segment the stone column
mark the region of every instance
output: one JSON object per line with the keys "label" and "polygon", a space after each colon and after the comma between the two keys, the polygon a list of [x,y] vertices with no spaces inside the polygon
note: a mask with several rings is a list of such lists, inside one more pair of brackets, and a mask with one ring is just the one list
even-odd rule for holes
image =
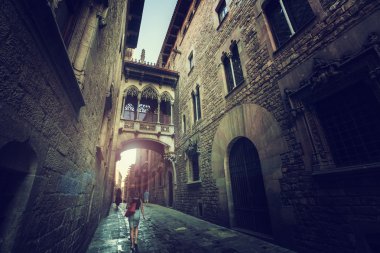
{"label": "stone column", "polygon": [[158,96],[157,100],[158,106],[157,110],[158,114],[157,124],[158,123],[160,123],[160,106],[161,100]]}
{"label": "stone column", "polygon": [[124,118],[124,113],[125,109],[124,106],[125,108],[125,103],[126,95],[123,95],[122,105],[121,112],[121,116],[123,120]]}
{"label": "stone column", "polygon": [[170,118],[170,124],[173,125],[173,115],[174,101],[170,101],[171,105]]}
{"label": "stone column", "polygon": [[96,32],[98,25],[98,14],[102,12],[102,8],[99,4],[94,6],[90,7],[90,11],[87,20],[79,45],[73,64],[74,72],[79,83],[81,89],[83,89],[83,85],[85,73],[85,67]]}
{"label": "stone column", "polygon": [[139,109],[141,98],[141,92],[139,92],[137,97],[138,99],[137,107],[136,114],[136,121],[139,121]]}

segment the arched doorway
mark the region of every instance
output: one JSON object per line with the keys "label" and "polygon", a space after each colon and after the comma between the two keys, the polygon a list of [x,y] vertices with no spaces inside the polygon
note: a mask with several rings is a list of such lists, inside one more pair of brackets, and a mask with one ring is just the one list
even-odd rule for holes
{"label": "arched doorway", "polygon": [[234,210],[235,226],[239,228],[251,230],[255,232],[266,234],[272,234],[270,217],[264,185],[259,156],[256,148],[250,140],[244,137],[240,137],[231,147],[229,157],[229,167],[231,182],[231,187],[234,206]]}
{"label": "arched doorway", "polygon": [[14,244],[14,239],[22,226],[21,222],[24,214],[25,207],[29,199],[29,195],[31,191],[35,176],[35,172],[37,167],[37,155],[29,143],[24,143],[13,141],[0,148],[0,229],[0,252],[11,252]]}
{"label": "arched doorway", "polygon": [[169,170],[168,173],[168,206],[172,207],[173,205],[173,176],[171,172]]}

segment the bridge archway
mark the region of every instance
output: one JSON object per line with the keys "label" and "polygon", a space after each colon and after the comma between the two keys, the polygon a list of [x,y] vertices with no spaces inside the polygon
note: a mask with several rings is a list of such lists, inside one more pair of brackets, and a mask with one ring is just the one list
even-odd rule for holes
{"label": "bridge archway", "polygon": [[167,158],[167,154],[171,148],[168,144],[158,140],[154,140],[147,138],[137,138],[133,139],[121,141],[117,147],[116,157],[115,161],[120,160],[121,153],[133,149],[138,149],[136,160],[135,165],[131,167],[127,178],[125,199],[129,198],[131,192],[137,192],[141,195],[148,189],[150,196],[150,202],[167,206],[172,206],[175,204],[176,174],[175,163],[171,160]]}

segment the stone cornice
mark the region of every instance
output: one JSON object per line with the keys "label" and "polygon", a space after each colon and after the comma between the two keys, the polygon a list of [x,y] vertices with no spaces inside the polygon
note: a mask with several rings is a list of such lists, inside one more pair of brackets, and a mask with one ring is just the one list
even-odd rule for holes
{"label": "stone cornice", "polygon": [[175,90],[179,76],[178,72],[163,68],[161,68],[155,65],[148,65],[143,63],[130,61],[126,61],[124,64],[124,70],[125,76],[128,80],[129,78],[138,80],[141,82],[151,82],[160,85],[166,85],[171,87]]}

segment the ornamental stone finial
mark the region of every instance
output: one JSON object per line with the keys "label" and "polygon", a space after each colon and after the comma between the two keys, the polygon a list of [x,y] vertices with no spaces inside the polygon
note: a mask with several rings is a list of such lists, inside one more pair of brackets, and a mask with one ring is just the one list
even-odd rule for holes
{"label": "ornamental stone finial", "polygon": [[142,49],[140,60],[141,63],[144,63],[145,61],[145,49]]}

